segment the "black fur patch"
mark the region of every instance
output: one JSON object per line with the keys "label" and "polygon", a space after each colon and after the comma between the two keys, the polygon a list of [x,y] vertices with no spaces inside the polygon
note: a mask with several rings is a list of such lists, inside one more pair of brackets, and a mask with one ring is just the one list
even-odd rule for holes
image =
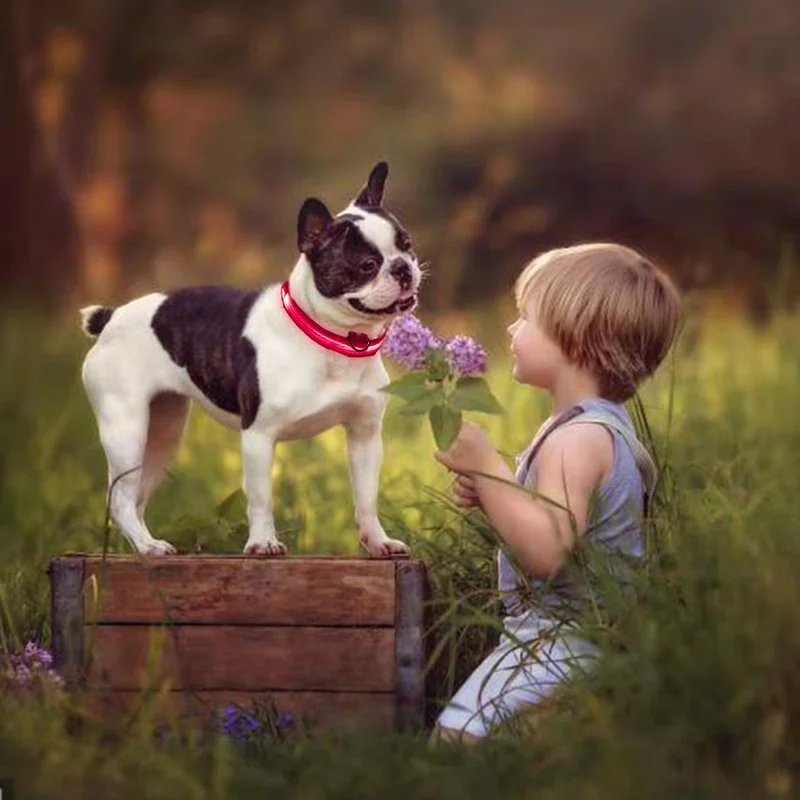
{"label": "black fur patch", "polygon": [[89,335],[94,336],[98,336],[107,324],[115,309],[111,307],[101,307],[93,312],[87,321],[86,329]]}
{"label": "black fur patch", "polygon": [[241,335],[249,313],[260,292],[228,287],[205,286],[183,288],[170,293],[155,313],[152,322],[153,331],[161,344],[176,364],[186,369],[193,382],[218,407],[232,414],[240,415],[243,430],[251,425],[257,413],[260,403],[254,346]]}
{"label": "black fur patch", "polygon": [[314,277],[316,288],[325,298],[336,298],[356,290],[376,277],[381,267],[383,256],[379,249],[367,241],[360,231],[350,219],[338,217],[327,229],[318,244],[309,251],[308,256]]}

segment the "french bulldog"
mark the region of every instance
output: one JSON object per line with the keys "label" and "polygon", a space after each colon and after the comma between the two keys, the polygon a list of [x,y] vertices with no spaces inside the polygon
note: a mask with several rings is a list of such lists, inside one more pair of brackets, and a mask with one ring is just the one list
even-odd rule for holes
{"label": "french bulldog", "polygon": [[275,442],[310,438],[338,424],[345,428],[356,522],[361,544],[373,558],[407,555],[405,543],[388,537],[377,516],[377,501],[382,453],[381,427],[388,396],[379,390],[390,381],[379,351],[391,320],[416,308],[422,273],[407,230],[382,205],[388,165],[378,162],[356,199],[334,217],[320,199],[308,198],[299,211],[296,230],[299,257],[287,280],[255,291],[223,286],[196,286],[148,294],[114,308],[94,305],[81,309],[82,328],[95,342],[83,361],[81,377],[94,413],[108,465],[110,515],[136,551],[148,555],[175,554],[174,545],[151,536],[144,517],[149,498],[162,481],[184,432],[192,399],[222,424],[241,430],[241,449],[249,531],[245,555],[281,556],[287,549],[277,537],[273,515],[271,479]]}

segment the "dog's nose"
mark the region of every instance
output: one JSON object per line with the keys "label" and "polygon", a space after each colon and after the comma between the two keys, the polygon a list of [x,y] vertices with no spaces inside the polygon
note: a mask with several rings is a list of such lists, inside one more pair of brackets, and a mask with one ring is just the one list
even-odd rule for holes
{"label": "dog's nose", "polygon": [[399,283],[401,290],[405,291],[411,287],[413,280],[410,266],[407,261],[401,258],[396,258],[390,265],[389,271],[391,276]]}

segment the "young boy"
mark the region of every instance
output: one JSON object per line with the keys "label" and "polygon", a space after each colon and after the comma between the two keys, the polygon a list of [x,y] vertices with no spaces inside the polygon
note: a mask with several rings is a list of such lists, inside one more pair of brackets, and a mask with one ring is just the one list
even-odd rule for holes
{"label": "young boy", "polygon": [[[431,738],[472,742],[487,736],[498,723],[519,708],[541,702],[566,678],[573,663],[590,658],[593,650],[589,644],[563,629],[544,637],[558,625],[556,612],[578,594],[567,559],[578,535],[586,535],[605,548],[639,558],[644,554],[639,519],[656,477],[652,461],[638,440],[624,404],[664,360],[676,335],[681,313],[679,293],[668,277],[636,251],[614,243],[592,243],[545,252],[525,267],[514,288],[520,317],[509,327],[514,379],[550,392],[554,411],[519,458],[514,475],[478,426],[465,420],[457,438],[447,451],[436,451],[435,458],[458,475],[454,488],[458,506],[480,506],[544,597],[536,609],[527,608],[518,592],[522,582],[501,550],[498,560],[499,591],[504,594],[506,635],[457,692],[439,718]],[[489,477],[466,475],[475,470],[529,487],[566,508],[560,508]],[[547,639],[533,657],[517,644],[543,638]],[[597,488],[597,506],[589,520],[589,500]]]}

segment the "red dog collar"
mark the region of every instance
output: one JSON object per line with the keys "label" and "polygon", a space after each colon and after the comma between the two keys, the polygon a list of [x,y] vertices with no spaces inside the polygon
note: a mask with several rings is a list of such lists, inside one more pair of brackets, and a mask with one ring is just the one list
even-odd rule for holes
{"label": "red dog collar", "polygon": [[289,291],[289,284],[287,280],[281,287],[281,295],[282,303],[289,316],[306,335],[329,350],[351,357],[363,357],[375,355],[381,347],[386,335],[386,330],[377,339],[370,339],[365,333],[350,331],[347,337],[329,331],[317,323],[302,310],[291,297]]}

